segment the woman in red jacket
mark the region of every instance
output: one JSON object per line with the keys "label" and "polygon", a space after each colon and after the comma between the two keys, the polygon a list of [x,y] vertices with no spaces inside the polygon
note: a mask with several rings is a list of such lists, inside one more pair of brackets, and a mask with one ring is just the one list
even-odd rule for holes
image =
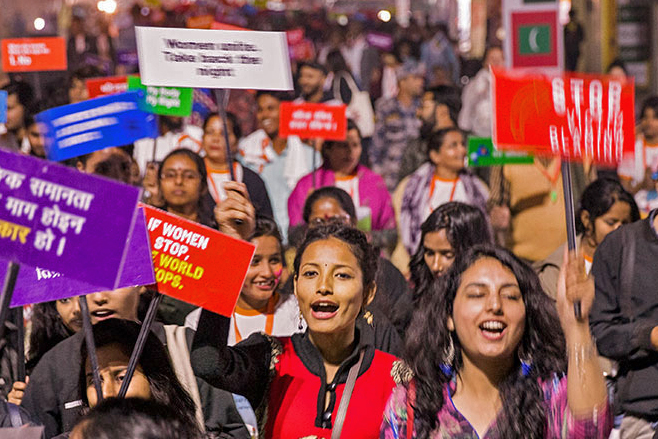
{"label": "woman in red jacket", "polygon": [[327,225],[310,230],[299,248],[294,264],[295,272],[294,285],[301,312],[309,328],[305,333],[283,338],[275,338],[259,333],[232,347],[225,346],[230,319],[203,310],[190,354],[195,374],[213,385],[247,397],[259,416],[261,431],[266,438],[335,438],[342,437],[377,438],[385,404],[395,384],[392,375],[401,369],[393,356],[377,350],[370,344],[361,339],[355,323],[361,309],[372,300],[375,292],[375,276],[377,269],[377,254],[361,231],[341,225]]}

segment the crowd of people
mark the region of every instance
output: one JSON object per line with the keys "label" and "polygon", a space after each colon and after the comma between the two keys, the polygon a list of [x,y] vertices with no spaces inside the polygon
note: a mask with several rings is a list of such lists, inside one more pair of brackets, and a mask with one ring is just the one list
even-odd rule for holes
{"label": "crowd of people", "polygon": [[[154,285],[87,294],[103,394],[97,395],[76,297],[31,306],[26,329],[26,382],[17,380],[15,326],[7,322],[0,359],[1,389],[10,423],[44,425],[46,437],[95,438],[340,438],[658,438],[658,300],[655,295],[658,252],[658,95],[643,100],[633,154],[626,157],[617,169],[572,163],[578,252],[568,252],[561,159],[536,156],[533,164],[475,168],[467,166],[469,137],[491,137],[490,66],[504,66],[502,47],[491,43],[477,69],[465,68],[446,25],[411,25],[413,29],[389,28],[392,44],[388,50],[368,44],[369,23],[353,19],[344,29],[336,24],[326,38],[316,36],[310,59],[291,59],[296,89],[288,93],[262,90],[232,92],[225,119],[207,91],[195,90],[194,114],[189,117],[159,117],[159,137],[104,149],[70,160],[63,164],[143,188],[143,202],[253,244],[256,249],[233,314],[227,318],[165,296],[124,399],[117,398]],[[84,81],[102,72],[81,57],[69,73],[69,88],[38,102],[34,88],[20,75],[7,77],[8,110],[0,147],[45,159],[44,140],[34,116],[49,105],[85,101]],[[305,139],[279,136],[280,104],[288,101],[348,105],[346,140]],[[80,19],[71,23],[72,54],[86,42]],[[231,270],[231,261],[216,261],[218,270]],[[284,26],[256,20],[264,30]],[[616,74],[624,75],[623,64],[615,63]]]}

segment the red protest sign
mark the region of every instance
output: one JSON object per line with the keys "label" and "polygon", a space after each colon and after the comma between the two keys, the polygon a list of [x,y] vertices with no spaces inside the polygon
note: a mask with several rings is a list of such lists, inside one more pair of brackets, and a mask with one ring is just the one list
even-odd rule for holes
{"label": "red protest sign", "polygon": [[346,118],[346,105],[332,105],[308,103],[301,103],[283,102],[280,106],[280,121],[279,132],[280,136],[285,137],[292,135],[297,135],[303,138],[321,138],[329,140],[344,140],[346,136],[347,119]]}
{"label": "red protest sign", "polygon": [[2,68],[6,72],[42,71],[67,70],[66,46],[64,38],[60,37],[46,37],[44,38],[30,38],[8,39],[2,40]]}
{"label": "red protest sign", "polygon": [[208,14],[206,15],[197,16],[193,17],[189,17],[186,22],[187,28],[202,29],[210,29],[212,25],[215,21],[213,15]]}
{"label": "red protest sign", "polygon": [[128,90],[127,76],[119,76],[115,77],[108,77],[87,79],[86,84],[88,94],[90,99],[102,96],[125,92]]}
{"label": "red protest sign", "polygon": [[213,312],[230,317],[237,301],[249,266],[256,247],[250,243],[232,238],[217,231],[149,206],[143,205],[146,217],[154,265],[154,269],[159,292],[194,305],[200,306]]}
{"label": "red protest sign", "polygon": [[559,155],[567,159],[581,161],[586,159],[601,163],[613,164],[620,161],[625,151],[633,151],[634,133],[634,87],[632,79],[624,83],[602,75],[567,74],[560,76],[549,76],[534,74],[521,74],[517,72],[493,69],[492,91],[494,112],[493,129],[494,143],[498,149],[531,151],[537,154]]}

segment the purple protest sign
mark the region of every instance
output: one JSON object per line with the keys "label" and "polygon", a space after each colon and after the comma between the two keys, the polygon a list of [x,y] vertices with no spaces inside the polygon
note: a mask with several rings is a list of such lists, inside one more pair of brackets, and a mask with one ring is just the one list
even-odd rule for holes
{"label": "purple protest sign", "polygon": [[[47,302],[100,291],[97,286],[63,276],[59,273],[38,267],[23,266],[19,272],[10,307],[12,308],[29,304]],[[153,268],[153,262],[143,208],[140,208],[137,216],[136,221],[128,242],[128,251],[117,288],[121,288],[155,284],[155,276]],[[0,261],[0,273],[6,271],[6,261]]]}
{"label": "purple protest sign", "polygon": [[392,36],[384,33],[371,32],[366,35],[366,40],[370,46],[377,48],[384,51],[391,51],[393,48],[393,40]]}
{"label": "purple protest sign", "polygon": [[0,150],[0,257],[33,267],[42,267],[79,281],[98,286],[102,289],[114,289],[119,285],[121,270],[127,249],[127,241],[135,221],[140,189],[100,177],[84,174],[72,169],[47,161]]}

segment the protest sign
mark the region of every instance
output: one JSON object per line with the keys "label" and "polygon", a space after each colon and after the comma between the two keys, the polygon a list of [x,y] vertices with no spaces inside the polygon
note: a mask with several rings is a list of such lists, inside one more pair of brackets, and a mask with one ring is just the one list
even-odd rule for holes
{"label": "protest sign", "polygon": [[140,195],[140,189],[107,179],[81,173],[76,170],[43,160],[0,150],[0,257],[5,260],[14,261],[33,267],[40,267],[95,286],[100,290],[114,289],[119,284],[122,265],[125,261],[126,243],[135,222],[136,212],[135,207]]}
{"label": "protest sign", "polygon": [[304,40],[305,36],[305,32],[304,28],[298,28],[292,29],[286,31],[286,37],[288,45],[295,45],[300,43]]}
{"label": "protest sign", "polygon": [[156,278],[159,292],[228,317],[232,314],[255,249],[253,244],[226,236],[214,230],[149,206],[144,206],[149,234]]}
{"label": "protest sign", "polygon": [[285,34],[281,32],[234,31],[148,27],[136,27],[136,33],[141,79],[143,84],[158,86],[182,86],[198,88],[292,90],[293,86]]}
{"label": "protest sign", "polygon": [[8,39],[2,40],[2,69],[7,72],[46,71],[67,70],[66,45],[64,38],[60,37],[45,37],[43,38],[30,38]]}
{"label": "protest sign", "polygon": [[37,120],[43,124],[45,146],[49,160],[59,161],[85,154],[111,146],[120,146],[128,144],[142,138],[158,136],[157,122],[155,116],[141,110],[138,104],[144,93],[140,91],[130,91],[123,93],[112,95],[50,109],[36,115]]}
{"label": "protest sign", "polygon": [[634,128],[634,89],[632,78],[624,83],[602,75],[567,74],[559,76],[532,75],[493,69],[492,90],[494,114],[493,121],[494,143],[498,149],[526,150],[545,155],[559,155],[566,159],[581,161],[587,158],[600,163],[614,164],[620,161],[625,151],[631,152],[633,148]]}
{"label": "protest sign", "polygon": [[0,123],[6,123],[7,121],[7,104],[8,94],[5,90],[0,90]]}
{"label": "protest sign", "polygon": [[468,138],[468,167],[479,167],[498,166],[508,164],[533,164],[534,157],[523,152],[509,151],[508,152],[498,151],[494,146],[491,138],[475,137]]}
{"label": "protest sign", "polygon": [[128,76],[128,90],[142,90],[144,93],[144,101],[141,108],[151,113],[162,115],[180,116],[185,117],[191,115],[193,100],[193,90],[190,88],[143,86],[138,76]]}
{"label": "protest sign", "polygon": [[187,18],[186,23],[186,28],[203,29],[209,29],[215,21],[213,15],[207,14],[206,15],[196,16]]}
{"label": "protest sign", "polygon": [[[76,280],[45,268],[24,266],[20,270],[10,306],[15,307],[35,303],[41,303],[100,291],[97,286]],[[122,288],[154,284],[155,279],[150,248],[143,209],[139,209],[138,215],[135,221],[135,225],[129,238],[125,264],[121,268],[120,280],[116,288]],[[6,269],[4,261],[0,261],[0,272]]]}
{"label": "protest sign", "polygon": [[88,96],[90,99],[103,96],[124,92],[128,90],[127,76],[117,76],[115,77],[93,78],[86,80],[86,87],[88,92]]}
{"label": "protest sign", "polygon": [[335,105],[283,102],[280,106],[280,114],[279,118],[280,122],[279,133],[280,137],[287,137],[291,135],[297,135],[303,138],[321,138],[331,140],[345,140],[347,124],[345,105]]}

